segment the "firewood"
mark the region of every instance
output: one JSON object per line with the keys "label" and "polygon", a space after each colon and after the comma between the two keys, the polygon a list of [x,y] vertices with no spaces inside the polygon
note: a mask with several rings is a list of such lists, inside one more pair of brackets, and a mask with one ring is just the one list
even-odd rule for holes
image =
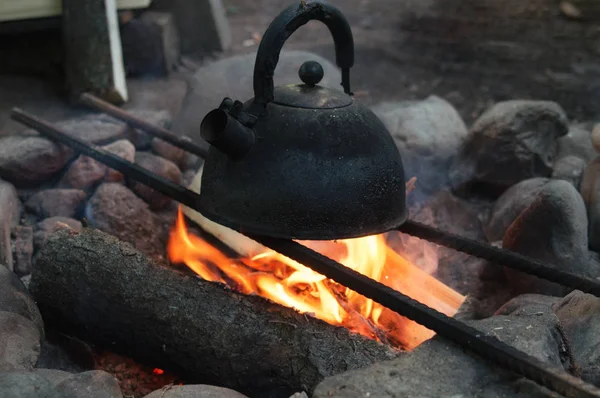
{"label": "firewood", "polygon": [[398,356],[399,352],[377,342],[259,297],[240,294],[221,284],[206,281],[154,262],[128,244],[97,230],[85,229],[80,233],[62,228],[51,235],[39,256],[33,271],[30,289],[39,307],[47,326],[145,363],[180,375],[186,382],[210,384],[231,388],[253,397],[271,396],[286,397],[296,391],[311,392],[324,377]]}

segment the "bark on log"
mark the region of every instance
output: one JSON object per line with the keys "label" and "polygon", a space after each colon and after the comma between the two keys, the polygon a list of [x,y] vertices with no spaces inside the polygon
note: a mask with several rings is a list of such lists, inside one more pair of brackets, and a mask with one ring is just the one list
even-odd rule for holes
{"label": "bark on log", "polygon": [[38,258],[32,277],[30,288],[47,325],[143,362],[178,373],[189,382],[219,385],[234,389],[253,397],[270,396],[288,397],[292,392],[304,390],[310,393],[324,377],[394,357],[400,353],[384,345],[281,306],[260,297],[239,294],[219,284],[205,281],[151,261],[130,245],[100,231],[87,229],[80,233],[61,228],[52,235]]}

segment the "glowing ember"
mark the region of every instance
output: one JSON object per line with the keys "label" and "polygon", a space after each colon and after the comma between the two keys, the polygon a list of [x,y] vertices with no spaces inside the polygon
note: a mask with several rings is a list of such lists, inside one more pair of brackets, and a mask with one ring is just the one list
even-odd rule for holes
{"label": "glowing ember", "polygon": [[[262,246],[261,252],[241,259],[232,259],[204,240],[188,232],[181,208],[168,245],[168,252],[171,262],[185,264],[203,279],[227,284],[246,294],[254,293],[304,313],[309,313],[331,324],[345,327],[355,332],[410,350],[433,336],[433,332],[330,280],[305,266]],[[453,316],[464,300],[462,296],[421,269],[436,270],[438,257],[431,250],[423,252],[423,242],[413,249],[425,254],[419,268],[387,246],[384,235],[375,235],[361,238],[335,241],[302,241],[301,243],[363,274],[381,282],[447,315]],[[416,253],[408,253],[413,259]]]}

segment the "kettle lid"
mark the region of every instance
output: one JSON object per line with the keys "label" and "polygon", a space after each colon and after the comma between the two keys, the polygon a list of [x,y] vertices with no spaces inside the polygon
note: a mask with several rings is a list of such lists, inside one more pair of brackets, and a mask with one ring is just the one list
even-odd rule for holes
{"label": "kettle lid", "polygon": [[330,109],[346,107],[352,104],[354,100],[351,96],[339,90],[324,87],[318,85],[324,75],[324,71],[321,65],[315,61],[306,61],[300,68],[298,74],[303,84],[291,84],[277,87],[274,91],[274,98],[273,103],[280,105],[299,108],[314,109]]}

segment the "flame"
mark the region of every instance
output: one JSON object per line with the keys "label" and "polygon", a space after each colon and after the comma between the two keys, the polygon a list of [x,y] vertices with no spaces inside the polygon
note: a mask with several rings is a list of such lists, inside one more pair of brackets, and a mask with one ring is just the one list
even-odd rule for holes
{"label": "flame", "polygon": [[[257,294],[280,304],[314,316],[334,325],[344,326],[352,331],[390,344],[397,347],[410,350],[433,336],[434,332],[391,311],[370,299],[342,286],[301,264],[267,248],[256,254],[239,259],[233,259],[203,239],[188,232],[181,207],[167,247],[168,254],[172,263],[183,263],[205,280],[227,284],[246,294]],[[384,235],[374,235],[360,238],[334,241],[303,241],[299,242],[323,254],[360,273],[378,281],[449,316],[453,316],[466,298],[433,277],[423,269],[435,270],[437,266],[437,254],[426,242],[406,246],[410,258],[418,258],[420,268],[388,246]]]}

